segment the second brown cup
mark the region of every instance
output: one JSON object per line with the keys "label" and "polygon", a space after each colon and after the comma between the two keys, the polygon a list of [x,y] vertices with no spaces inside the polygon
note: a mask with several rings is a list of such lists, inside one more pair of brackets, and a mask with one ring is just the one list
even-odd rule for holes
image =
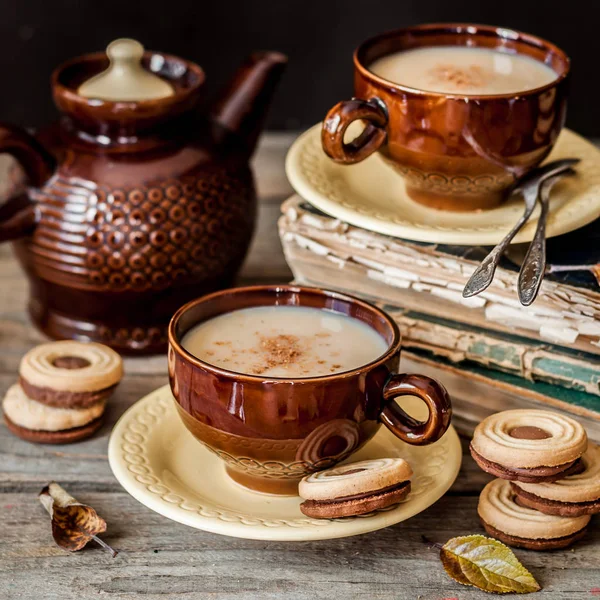
{"label": "second brown cup", "polygon": [[[323,150],[335,161],[344,164],[359,162],[378,150],[389,165],[405,178],[407,194],[413,199],[434,208],[459,211],[494,207],[505,198],[516,180],[540,163],[552,148],[564,123],[570,62],[565,53],[553,44],[535,36],[495,27],[465,24],[433,24],[413,27],[385,33],[365,41],[354,53],[354,98],[337,104],[326,115],[322,129]],[[557,79],[542,87],[508,94],[469,96],[431,92],[407,87],[379,77],[369,70],[369,66],[380,57],[400,51],[433,46],[464,46],[496,49],[525,55],[552,67]],[[359,137],[349,143],[344,138],[348,126],[356,120],[365,121],[366,127]]]}
{"label": "second brown cup", "polygon": [[[398,373],[401,339],[397,325],[385,312],[364,301],[331,291],[285,285],[281,286],[258,286],[226,290],[192,301],[177,311],[170,323],[168,359],[170,383],[182,421],[192,434],[225,462],[228,474],[238,483],[258,491],[280,494],[296,494],[298,481],[309,473],[329,467],[346,458],[356,451],[376,433],[382,422],[403,442],[418,445],[429,444],[439,439],[449,427],[451,416],[450,399],[444,387],[433,379],[422,375]],[[303,306],[329,310],[358,319],[375,330],[387,341],[388,349],[381,357],[357,369],[325,376],[288,379],[235,373],[212,365],[193,356],[182,347],[181,340],[190,329],[201,322],[237,309],[275,305]],[[418,396],[428,406],[429,416],[425,422],[419,422],[408,415],[394,402],[394,398],[405,395]]]}

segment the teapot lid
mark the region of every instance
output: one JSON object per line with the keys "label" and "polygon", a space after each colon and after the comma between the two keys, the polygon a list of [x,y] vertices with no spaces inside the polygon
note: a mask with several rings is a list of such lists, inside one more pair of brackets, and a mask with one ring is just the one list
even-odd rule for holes
{"label": "teapot lid", "polygon": [[173,86],[165,80],[145,69],[141,63],[145,48],[138,41],[127,38],[120,38],[110,43],[105,51],[111,63],[107,69],[82,83],[77,90],[78,94],[84,97],[112,101],[132,102],[165,98],[174,95]]}

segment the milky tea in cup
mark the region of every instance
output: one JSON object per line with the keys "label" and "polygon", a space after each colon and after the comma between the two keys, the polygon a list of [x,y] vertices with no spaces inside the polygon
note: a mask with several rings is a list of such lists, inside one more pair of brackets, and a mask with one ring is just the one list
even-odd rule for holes
{"label": "milky tea in cup", "polygon": [[417,48],[393,53],[382,57],[369,66],[369,70],[376,75],[394,83],[421,90],[445,94],[476,95],[487,95],[515,93],[544,86],[555,80],[558,76],[553,69],[542,62],[523,54],[510,53],[488,48],[461,46],[434,46]]}
{"label": "milky tea in cup", "polygon": [[375,330],[357,319],[331,311],[309,307],[287,306],[261,306],[241,309],[226,313],[199,324],[189,331],[182,339],[182,346],[190,353],[204,361],[218,367],[239,373],[269,377],[298,378],[326,376],[358,368],[375,360],[386,352],[389,344]]}

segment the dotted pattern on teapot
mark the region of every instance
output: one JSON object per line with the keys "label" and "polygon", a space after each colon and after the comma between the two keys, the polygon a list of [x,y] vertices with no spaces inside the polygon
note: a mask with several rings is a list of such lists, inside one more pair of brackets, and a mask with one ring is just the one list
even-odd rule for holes
{"label": "dotted pattern on teapot", "polygon": [[[103,186],[93,189],[60,176],[53,178],[36,195],[41,210],[42,218],[34,237],[32,252],[42,258],[46,244],[41,242],[51,236],[61,244],[60,255],[54,254],[55,261],[66,263],[57,268],[60,277],[96,289],[144,291],[150,289],[162,289],[176,283],[194,282],[220,276],[241,259],[251,235],[255,211],[255,199],[249,185],[251,174],[246,168],[234,173],[226,169],[212,170],[205,175],[201,173],[130,188],[110,189]],[[82,213],[81,199],[86,198],[85,220],[80,224],[69,222]],[[56,223],[57,209],[61,221],[70,225],[57,231]],[[57,207],[55,197],[65,198],[64,205]]]}

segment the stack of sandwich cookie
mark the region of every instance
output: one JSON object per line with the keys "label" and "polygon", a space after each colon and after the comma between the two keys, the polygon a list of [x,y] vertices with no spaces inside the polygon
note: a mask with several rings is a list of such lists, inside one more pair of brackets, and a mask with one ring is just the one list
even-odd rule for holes
{"label": "stack of sandwich cookie", "polygon": [[582,472],[554,482],[534,484],[515,482],[511,484],[515,499],[518,504],[534,509],[546,514],[569,517],[576,517],[600,513],[600,447],[591,443],[581,459],[583,466]]}
{"label": "stack of sandwich cookie", "polygon": [[398,458],[382,458],[347,464],[311,474],[303,479],[299,485],[299,495],[305,500],[299,507],[305,515],[315,518],[336,518],[360,515],[390,507],[404,500],[411,490],[410,479],[413,473],[410,466],[405,460]]}
{"label": "stack of sandwich cookie", "polygon": [[545,514],[517,503],[509,481],[496,479],[486,485],[480,496],[478,508],[478,512],[483,526],[489,535],[511,546],[535,550],[547,550],[565,548],[582,537],[585,533],[591,517],[587,515],[575,517],[564,517]]}
{"label": "stack of sandwich cookie", "polygon": [[486,486],[480,496],[478,511],[483,526],[489,534],[510,545],[537,550],[557,549],[567,547],[584,535],[592,513],[600,511],[600,483],[598,476],[600,469],[600,460],[597,447],[588,445],[587,435],[582,425],[569,417],[548,411],[520,409],[501,412],[490,416],[479,424],[474,433],[470,448],[473,458],[483,470],[499,477]]}
{"label": "stack of sandwich cookie", "polygon": [[8,428],[17,436],[32,442],[61,444],[78,441],[92,435],[101,425],[107,399],[121,380],[123,373],[122,360],[116,352],[102,344],[70,341],[59,341],[40,345],[28,352],[21,360],[19,372],[19,382],[9,388],[3,401],[4,419]]}

